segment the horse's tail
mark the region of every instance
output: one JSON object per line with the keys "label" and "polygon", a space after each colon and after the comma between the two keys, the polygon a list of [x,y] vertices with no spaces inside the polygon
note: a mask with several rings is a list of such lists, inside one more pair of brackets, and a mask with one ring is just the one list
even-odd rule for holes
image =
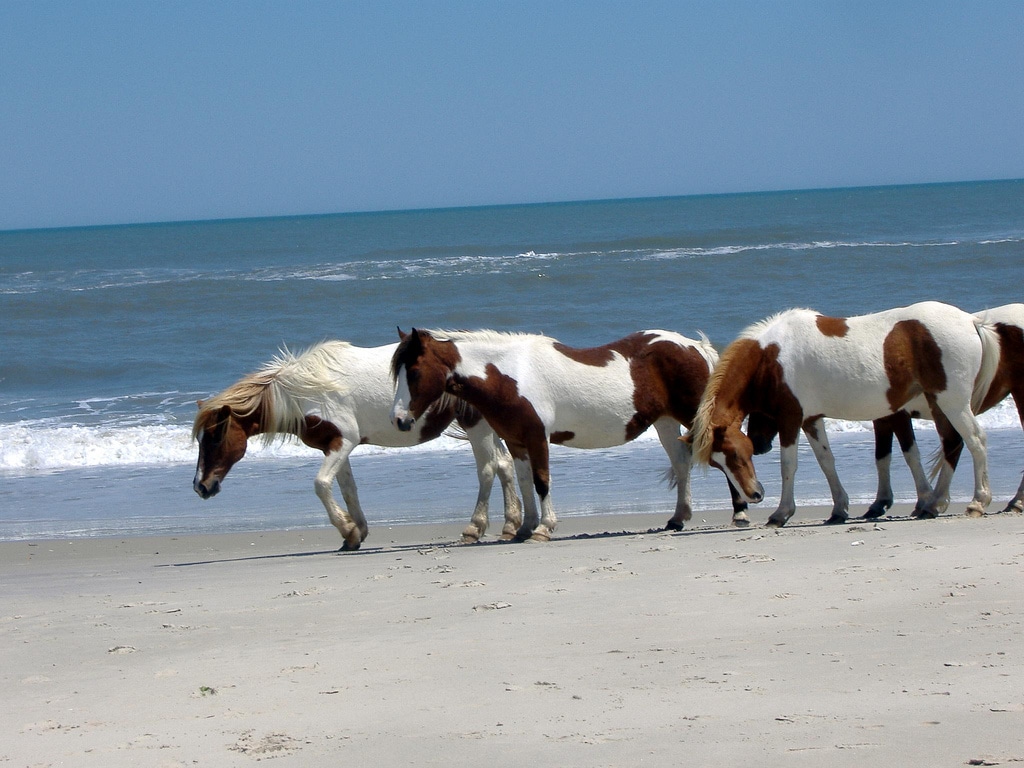
{"label": "horse's tail", "polygon": [[979,413],[996,375],[1000,363],[1001,355],[1000,337],[996,326],[981,319],[975,317],[974,324],[982,344],[982,360],[974,384],[971,401],[972,412]]}
{"label": "horse's tail", "polygon": [[703,331],[698,330],[699,340],[697,344],[697,348],[701,355],[704,357],[708,364],[709,371],[713,370],[719,360],[719,355],[710,341]]}

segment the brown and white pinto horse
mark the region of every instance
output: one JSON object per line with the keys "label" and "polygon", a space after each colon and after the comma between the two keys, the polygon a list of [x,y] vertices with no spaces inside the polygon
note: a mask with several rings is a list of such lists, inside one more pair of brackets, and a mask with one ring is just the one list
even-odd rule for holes
{"label": "brown and white pinto horse", "polygon": [[[878,490],[875,500],[864,516],[868,518],[880,517],[892,506],[894,496],[891,485],[890,471],[893,435],[897,438],[907,464],[914,478],[918,496],[916,513],[932,489],[922,465],[911,419],[929,416],[925,403],[915,401],[896,414],[874,422],[876,468],[878,473]],[[981,321],[994,326],[999,338],[1000,349],[999,362],[995,376],[976,413],[985,412],[999,403],[1009,395],[1013,397],[1021,422],[1024,427],[1024,304],[1016,303],[982,311],[974,315]],[[1024,480],[1015,493],[1001,512],[1024,512]],[[943,445],[943,453],[950,458],[949,464],[954,469],[962,451],[963,443],[958,434],[952,445]]]}
{"label": "brown and white pinto horse", "polygon": [[[487,529],[489,500],[495,474],[503,488],[505,511],[504,537],[511,540],[521,524],[521,508],[515,488],[511,456],[485,421],[467,405],[454,403],[432,408],[417,429],[406,433],[396,432],[390,421],[393,391],[388,369],[397,344],[365,349],[342,341],[328,341],[295,355],[287,351],[210,399],[200,402],[192,433],[200,447],[193,488],[205,500],[217,494],[229,469],[245,455],[248,438],[260,434],[268,442],[281,435],[295,435],[305,444],[324,453],[324,459],[315,481],[315,489],[332,523],[344,538],[343,550],[357,550],[369,532],[349,462],[350,451],[362,444],[395,447],[411,446],[438,438],[455,419],[471,443],[477,466],[480,491],[471,521],[463,533],[463,542],[477,541]],[[348,511],[336,503],[331,488],[336,478]]]}
{"label": "brown and white pinto horse", "polygon": [[[982,514],[990,501],[984,435],[972,410],[987,394],[999,361],[998,339],[994,327],[952,306],[930,301],[906,307],[852,318],[831,318],[807,309],[788,310],[747,328],[723,353],[707,387],[690,436],[697,461],[722,468],[739,491],[749,500],[764,498],[753,465],[754,444],[739,428],[747,414],[760,414],[775,423],[780,439],[782,488],[779,508],[769,517],[768,525],[783,526],[795,510],[794,478],[796,470],[798,434],[803,430],[829,483],[834,505],[828,523],[845,522],[850,501],[836,474],[823,423],[824,416],[852,420],[873,420],[890,416],[921,395],[929,409],[946,447],[962,437],[974,459],[975,492],[967,511],[970,515]],[[947,456],[936,487],[922,505],[921,514],[935,516],[952,477],[953,456]]]}
{"label": "brown and white pinto horse", "polygon": [[[677,487],[676,511],[666,527],[677,530],[691,517],[690,449],[679,441],[680,425],[690,425],[717,354],[705,337],[698,342],[668,331],[645,330],[600,347],[576,349],[543,335],[476,331],[426,331],[413,329],[400,343],[392,361],[392,373],[398,384],[391,416],[399,430],[411,430],[426,411],[454,397],[477,408],[507,444],[515,460],[525,512],[518,539],[549,540],[557,522],[550,498],[549,443],[581,448],[602,448],[625,444],[653,425],[669,458]],[[734,505],[734,523],[747,525],[746,505],[730,487]],[[541,499],[539,515],[532,491]]]}

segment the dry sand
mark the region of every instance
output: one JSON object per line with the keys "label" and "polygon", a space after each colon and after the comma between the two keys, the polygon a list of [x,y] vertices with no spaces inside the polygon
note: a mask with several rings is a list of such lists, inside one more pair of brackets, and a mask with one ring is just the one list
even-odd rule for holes
{"label": "dry sand", "polygon": [[[1011,515],[915,522],[903,517],[836,527],[819,525],[825,511],[805,508],[786,530],[734,529],[700,522],[681,534],[647,533],[665,521],[647,516],[565,519],[552,543],[452,545],[460,526],[374,528],[362,552],[338,555],[335,530],[166,538],[104,539],[0,544],[0,648],[0,766],[245,766],[268,759],[281,766],[371,765],[610,766],[947,766],[1024,764],[1024,519]],[[702,515],[712,523],[729,519],[723,512]]]}

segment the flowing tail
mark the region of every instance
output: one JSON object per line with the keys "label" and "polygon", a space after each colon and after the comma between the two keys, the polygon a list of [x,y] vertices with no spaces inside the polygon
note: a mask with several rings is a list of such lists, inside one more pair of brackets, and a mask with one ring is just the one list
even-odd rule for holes
{"label": "flowing tail", "polygon": [[[974,383],[971,400],[971,409],[974,414],[978,414],[992,385],[1001,360],[1001,346],[998,332],[995,325],[976,317],[974,322],[976,330],[982,343],[982,359]],[[928,472],[930,480],[934,482],[941,469],[945,454],[941,444],[930,458],[929,468]]]}
{"label": "flowing tail", "polygon": [[982,359],[980,368],[975,380],[971,403],[972,412],[979,413],[997,372],[1001,357],[1001,348],[999,334],[995,325],[976,318],[975,326],[982,343]]}

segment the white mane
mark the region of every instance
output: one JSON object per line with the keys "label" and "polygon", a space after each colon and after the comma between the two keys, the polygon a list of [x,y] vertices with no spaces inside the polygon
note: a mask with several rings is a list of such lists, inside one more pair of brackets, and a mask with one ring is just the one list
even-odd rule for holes
{"label": "white mane", "polygon": [[514,339],[529,338],[550,338],[541,334],[522,332],[500,331],[488,329],[474,330],[455,330],[429,329],[424,331],[438,341],[467,342],[502,342]]}
{"label": "white mane", "polygon": [[787,319],[791,316],[799,314],[809,313],[816,316],[820,314],[818,311],[806,308],[791,308],[777,313],[754,323],[748,326],[738,335],[737,339],[748,339],[757,340],[768,330],[777,323]]}

